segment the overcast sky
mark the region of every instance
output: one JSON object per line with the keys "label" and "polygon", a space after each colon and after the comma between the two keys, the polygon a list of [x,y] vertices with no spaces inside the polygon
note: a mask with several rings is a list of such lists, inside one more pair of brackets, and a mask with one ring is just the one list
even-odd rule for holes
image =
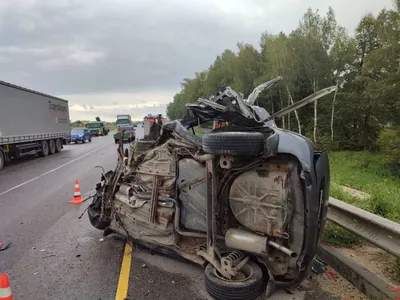
{"label": "overcast sky", "polygon": [[174,94],[180,90],[180,81],[186,77],[192,77],[194,72],[207,69],[216,56],[228,48],[233,49],[238,41],[257,45],[262,32],[276,33],[280,31],[289,32],[296,27],[301,17],[309,7],[325,13],[329,6],[333,7],[339,24],[344,26],[352,33],[361,17],[369,12],[376,14],[383,8],[391,8],[392,0],[217,0],[157,0],[17,0],[0,0],[0,80],[54,95],[67,99],[70,105],[70,116],[72,120],[94,119],[98,115],[104,120],[115,121],[117,113],[131,113],[133,119],[140,119],[148,113],[165,113],[166,104],[170,102]]}

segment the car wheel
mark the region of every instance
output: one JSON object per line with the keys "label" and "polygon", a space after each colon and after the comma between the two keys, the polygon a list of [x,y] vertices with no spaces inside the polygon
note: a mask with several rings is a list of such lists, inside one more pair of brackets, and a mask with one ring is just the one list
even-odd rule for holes
{"label": "car wheel", "polygon": [[82,144],[83,144],[87,141],[86,140],[84,137],[82,140]]}
{"label": "car wheel", "polygon": [[4,152],[0,150],[0,170],[3,169],[5,162],[5,157],[3,153]]}
{"label": "car wheel", "polygon": [[49,145],[47,141],[42,141],[41,150],[39,154],[41,157],[45,157],[49,155]]}
{"label": "car wheel", "polygon": [[51,155],[55,153],[56,153],[56,146],[54,140],[49,140],[49,154]]}
{"label": "car wheel", "polygon": [[89,141],[90,144],[92,142],[92,138],[90,136]]}
{"label": "car wheel", "polygon": [[206,134],[202,138],[202,147],[204,152],[212,154],[223,155],[244,156],[259,155],[263,153],[264,147],[264,137],[262,133],[256,132],[211,132]]}
{"label": "car wheel", "polygon": [[56,153],[57,153],[61,152],[62,148],[62,144],[61,139],[56,139],[55,141],[55,145]]}
{"label": "car wheel", "polygon": [[238,299],[245,300],[251,300],[257,298],[261,293],[263,289],[263,274],[261,269],[255,262],[249,262],[240,269],[237,280],[228,280],[221,275],[217,271],[211,264],[208,264],[205,269],[205,284],[207,292],[214,298],[218,300],[234,300]]}

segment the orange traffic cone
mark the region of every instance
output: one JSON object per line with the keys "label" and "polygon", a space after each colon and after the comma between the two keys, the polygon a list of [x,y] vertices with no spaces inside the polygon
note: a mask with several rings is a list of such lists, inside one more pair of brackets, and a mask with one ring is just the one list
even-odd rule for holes
{"label": "orange traffic cone", "polygon": [[13,298],[7,274],[1,274],[0,277],[0,300],[13,300]]}
{"label": "orange traffic cone", "polygon": [[74,194],[74,198],[68,203],[75,204],[79,204],[83,202],[82,199],[79,185],[79,181],[77,180],[75,181]]}

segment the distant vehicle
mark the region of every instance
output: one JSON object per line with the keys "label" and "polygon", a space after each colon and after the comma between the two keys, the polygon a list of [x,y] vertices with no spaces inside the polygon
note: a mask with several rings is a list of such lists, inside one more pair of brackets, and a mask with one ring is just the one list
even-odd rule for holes
{"label": "distant vehicle", "polygon": [[68,101],[56,97],[31,90],[5,82],[0,81],[0,167],[1,170],[7,161],[18,158],[35,150],[41,156],[45,156],[60,152],[67,141],[70,131],[70,127]]}
{"label": "distant vehicle", "polygon": [[116,122],[117,126],[121,124],[132,124],[131,116],[128,114],[120,114],[122,115],[117,115],[117,120]]}
{"label": "distant vehicle", "polygon": [[118,130],[114,135],[113,138],[114,136],[115,143],[118,143],[122,138],[123,142],[127,142],[129,143],[135,140],[135,127],[132,122],[131,117],[131,116],[127,114],[123,114],[121,115],[117,115],[117,120],[116,122]]}
{"label": "distant vehicle", "polygon": [[109,131],[110,130],[106,127],[104,122],[99,119],[101,118],[97,117],[96,116],[96,121],[90,122],[87,123],[86,126],[88,128],[92,135],[97,136],[101,136],[108,135]]}
{"label": "distant vehicle", "polygon": [[71,131],[70,137],[69,141],[72,142],[79,143],[77,142],[85,143],[86,141],[86,140],[90,142],[92,141],[92,135],[88,128],[79,127],[77,128],[73,128]]}
{"label": "distant vehicle", "polygon": [[148,115],[144,117],[143,125],[144,129],[144,134],[145,136],[149,135],[151,126],[155,123],[158,123],[160,120],[162,124],[165,124],[167,120],[161,115],[163,114],[156,115],[148,114]]}
{"label": "distant vehicle", "polygon": [[116,144],[117,143],[121,140],[122,137],[124,143],[125,142],[132,143],[135,139],[135,129],[133,125],[121,125],[118,127],[118,131],[114,134],[114,138]]}

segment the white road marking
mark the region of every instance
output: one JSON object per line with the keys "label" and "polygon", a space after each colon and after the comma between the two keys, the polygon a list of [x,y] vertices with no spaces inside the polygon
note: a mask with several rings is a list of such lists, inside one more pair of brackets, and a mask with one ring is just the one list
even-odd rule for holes
{"label": "white road marking", "polygon": [[64,164],[57,167],[51,170],[40,175],[13,187],[1,193],[0,192],[0,196],[2,196],[14,190],[19,188],[36,180],[41,178],[58,170],[81,159],[102,148],[111,144],[113,144],[113,142],[110,142],[95,149],[90,151],[87,153]]}

